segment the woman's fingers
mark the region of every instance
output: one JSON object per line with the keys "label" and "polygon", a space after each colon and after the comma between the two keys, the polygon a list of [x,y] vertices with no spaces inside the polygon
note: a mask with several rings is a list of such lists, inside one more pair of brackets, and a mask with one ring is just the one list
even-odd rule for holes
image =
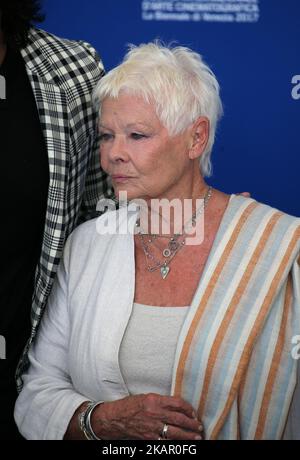
{"label": "woman's fingers", "polygon": [[150,406],[158,404],[156,415],[161,421],[161,426],[160,437],[163,437],[163,427],[166,426],[171,429],[168,439],[192,439],[190,440],[201,439],[203,436],[203,426],[198,419],[192,406],[181,398],[151,394],[146,396],[145,403],[146,408],[149,409],[148,403]]}
{"label": "woman's fingers", "polygon": [[165,423],[166,423],[175,427],[192,432],[195,434],[198,434],[203,431],[203,425],[196,419],[187,417],[187,416],[179,412],[172,411],[168,412],[167,412],[164,419]]}
{"label": "woman's fingers", "polygon": [[177,397],[169,396],[164,396],[156,395],[154,396],[159,396],[159,403],[162,408],[166,410],[175,411],[183,414],[187,417],[191,418],[192,419],[197,419],[197,417],[193,407],[188,403],[182,399]]}
{"label": "woman's fingers", "polygon": [[168,425],[168,428],[165,437],[165,439],[170,440],[191,440],[195,441],[204,439],[204,434],[202,429],[201,433],[200,431],[196,432],[192,431],[188,431],[173,425]]}
{"label": "woman's fingers", "polygon": [[239,193],[236,194],[239,195],[246,197],[251,197],[251,196],[250,192],[241,192]]}

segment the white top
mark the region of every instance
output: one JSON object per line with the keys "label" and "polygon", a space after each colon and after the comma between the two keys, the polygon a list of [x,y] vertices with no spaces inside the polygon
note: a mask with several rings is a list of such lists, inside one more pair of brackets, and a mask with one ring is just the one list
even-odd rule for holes
{"label": "white top", "polygon": [[176,347],[181,328],[187,312],[188,307],[166,307],[152,306],[134,303],[132,313],[121,344],[119,358],[121,371],[126,385],[130,394],[135,394],[148,393],[152,392],[164,395],[171,395],[171,390],[172,376]]}

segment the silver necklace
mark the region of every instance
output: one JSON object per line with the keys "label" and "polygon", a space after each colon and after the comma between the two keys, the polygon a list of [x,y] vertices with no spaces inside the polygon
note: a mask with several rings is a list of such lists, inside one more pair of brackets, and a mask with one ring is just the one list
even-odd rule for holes
{"label": "silver necklace", "polygon": [[[212,187],[210,186],[205,194],[202,205],[195,212],[190,220],[183,228],[183,232],[170,237],[170,236],[150,234],[146,234],[139,231],[138,235],[140,239],[142,248],[145,256],[148,271],[153,272],[159,269],[163,279],[166,279],[170,271],[169,264],[182,247],[184,247],[186,242],[186,235],[187,229],[189,229],[191,225],[195,225],[197,219],[203,212],[212,194]],[[163,261],[157,259],[151,251],[150,246],[152,244],[160,251],[162,250],[157,246],[156,241],[158,237],[168,239],[169,241],[167,245],[162,251]],[[140,224],[137,221],[137,226]]]}

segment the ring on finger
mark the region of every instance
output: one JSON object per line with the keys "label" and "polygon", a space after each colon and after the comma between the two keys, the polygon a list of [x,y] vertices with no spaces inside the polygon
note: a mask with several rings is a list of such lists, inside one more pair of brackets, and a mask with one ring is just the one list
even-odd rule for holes
{"label": "ring on finger", "polygon": [[168,424],[164,424],[161,434],[161,438],[163,439],[167,439],[167,435],[168,429],[169,428]]}

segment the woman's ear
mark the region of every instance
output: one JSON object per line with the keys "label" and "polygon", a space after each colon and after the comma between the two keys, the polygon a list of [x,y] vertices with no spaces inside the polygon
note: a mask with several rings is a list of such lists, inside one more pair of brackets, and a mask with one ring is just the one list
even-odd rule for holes
{"label": "woman's ear", "polygon": [[199,117],[193,124],[191,131],[191,138],[189,152],[189,159],[195,159],[201,156],[203,152],[204,152],[208,142],[209,136],[210,125],[209,121],[207,117]]}

